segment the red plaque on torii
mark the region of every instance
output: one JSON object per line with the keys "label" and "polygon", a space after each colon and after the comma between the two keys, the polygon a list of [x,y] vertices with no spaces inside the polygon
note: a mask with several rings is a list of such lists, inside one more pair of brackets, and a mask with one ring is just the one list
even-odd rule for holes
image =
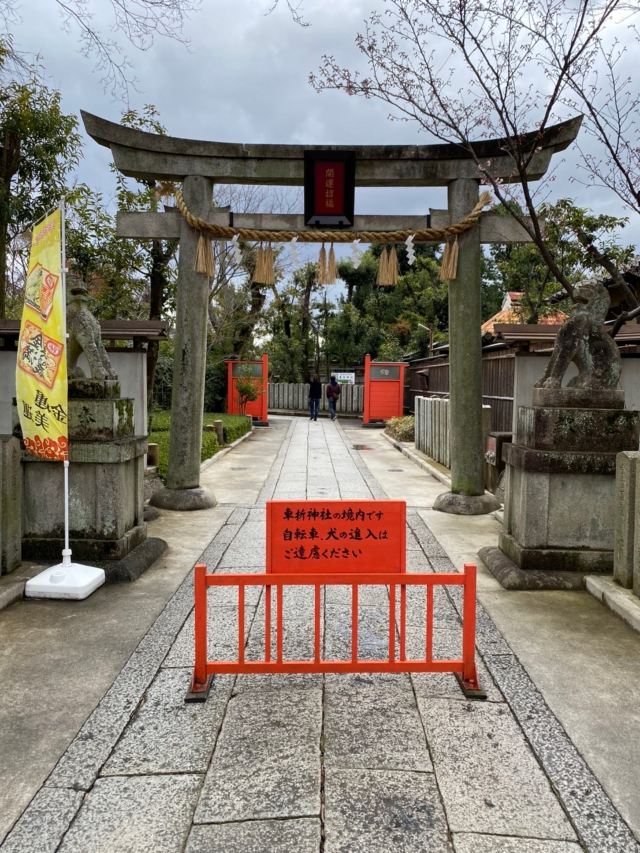
{"label": "red plaque on torii", "polygon": [[343,150],[306,150],[304,154],[304,165],[305,225],[313,227],[348,228],[353,226],[354,218],[355,174],[355,152]]}

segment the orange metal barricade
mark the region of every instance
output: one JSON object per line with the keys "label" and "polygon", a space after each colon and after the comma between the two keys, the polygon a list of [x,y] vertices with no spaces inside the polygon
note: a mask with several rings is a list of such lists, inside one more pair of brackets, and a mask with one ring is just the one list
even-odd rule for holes
{"label": "orange metal barricade", "polygon": [[[404,672],[450,672],[455,674],[466,696],[485,699],[476,674],[475,653],[476,565],[466,564],[463,573],[435,573],[407,574],[403,572],[366,572],[340,574],[330,573],[208,574],[204,563],[195,566],[195,662],[191,687],[187,695],[189,701],[205,700],[213,674]],[[237,659],[214,661],[207,660],[207,592],[210,587],[238,587],[238,606]],[[284,615],[283,610],[283,593],[284,587],[309,586],[314,590],[313,658],[304,660],[286,660],[283,656]],[[351,657],[344,660],[324,659],[321,648],[321,587],[350,586],[352,591],[351,628]],[[358,652],[359,587],[364,585],[389,587],[388,634],[388,653],[385,658],[372,660],[360,658]],[[434,591],[435,586],[462,586],[463,593],[462,658],[445,660],[433,659]],[[264,627],[264,657],[259,660],[247,660],[245,653],[245,588],[258,586],[265,588]],[[406,655],[406,623],[407,609],[406,594],[408,586],[425,586],[425,657],[420,659],[408,659]],[[271,587],[276,591],[275,627],[276,631],[275,655],[271,645],[272,607]],[[399,586],[399,625],[396,627],[396,599]]]}

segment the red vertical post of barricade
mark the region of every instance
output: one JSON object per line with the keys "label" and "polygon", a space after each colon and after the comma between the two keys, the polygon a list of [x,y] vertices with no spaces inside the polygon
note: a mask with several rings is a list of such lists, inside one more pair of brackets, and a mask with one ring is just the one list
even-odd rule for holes
{"label": "red vertical post of barricade", "polygon": [[207,674],[207,597],[206,564],[196,564],[194,572],[194,624],[195,646],[193,675],[191,684],[186,696],[186,701],[202,701],[206,700],[210,687],[212,676]]}
{"label": "red vertical post of barricade", "polygon": [[476,607],[476,577],[477,569],[474,564],[464,564],[463,604],[463,670],[460,682],[464,694],[477,698],[486,698],[484,691],[480,688],[477,676],[475,661]]}

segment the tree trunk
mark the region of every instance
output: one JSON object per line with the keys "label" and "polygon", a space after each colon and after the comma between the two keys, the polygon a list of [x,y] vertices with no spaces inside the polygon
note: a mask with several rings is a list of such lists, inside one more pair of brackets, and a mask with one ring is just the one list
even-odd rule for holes
{"label": "tree trunk", "polygon": [[313,356],[313,341],[310,336],[310,304],[311,294],[315,280],[315,270],[313,273],[307,272],[306,276],[301,307],[301,334],[304,358],[303,373],[303,378],[304,382],[310,382],[310,362]]}
{"label": "tree trunk", "polygon": [[8,234],[8,228],[10,220],[10,205],[11,181],[18,170],[20,162],[20,138],[15,132],[6,131],[4,138],[4,143],[0,151],[0,319],[6,319],[7,254]]}

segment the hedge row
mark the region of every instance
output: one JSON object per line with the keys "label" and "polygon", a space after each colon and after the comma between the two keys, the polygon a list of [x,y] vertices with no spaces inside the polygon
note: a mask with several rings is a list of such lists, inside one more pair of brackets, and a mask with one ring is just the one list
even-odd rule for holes
{"label": "hedge row", "polygon": [[414,440],[415,424],[414,416],[395,417],[387,421],[385,431],[392,436],[396,440],[409,442]]}
{"label": "hedge row", "polygon": [[[251,429],[251,419],[245,416],[214,413],[205,413],[203,419],[203,424],[208,425],[213,424],[214,420],[222,420],[223,426],[224,444],[228,445],[243,435]],[[154,434],[160,432],[168,432],[170,429],[170,411],[154,411],[150,417],[150,426]]]}
{"label": "hedge row", "polygon": [[[167,472],[169,452],[170,420],[170,411],[156,411],[151,415],[150,424],[152,430],[149,434],[148,442],[158,444],[158,474],[165,481]],[[204,413],[204,425],[212,424],[214,420],[221,419],[223,424],[224,445],[228,445],[243,435],[251,429],[251,418],[244,416],[210,413]],[[221,449],[218,443],[216,433],[206,429],[202,435],[202,442],[201,461],[208,459],[214,455]]]}
{"label": "hedge row", "polygon": [[[158,473],[162,480],[165,481],[168,467],[169,449],[169,439],[170,433],[166,431],[151,432],[148,437],[149,443],[156,443],[158,446]],[[203,432],[202,439],[201,461],[202,462],[216,454],[220,449],[217,440],[216,434],[211,432]]]}

